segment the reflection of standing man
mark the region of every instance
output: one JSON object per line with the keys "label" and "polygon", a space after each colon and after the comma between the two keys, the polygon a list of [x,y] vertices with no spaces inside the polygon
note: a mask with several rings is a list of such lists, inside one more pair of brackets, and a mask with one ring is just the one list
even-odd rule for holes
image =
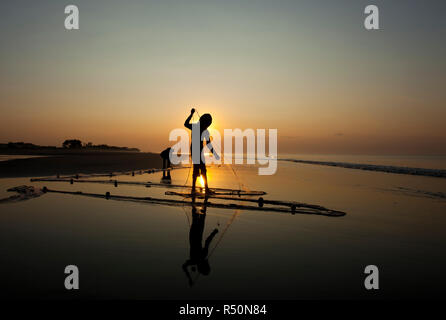
{"label": "reflection of standing man", "polygon": [[[206,240],[203,248],[202,243],[203,234],[205,226],[206,210],[206,200],[205,200],[203,209],[199,212],[194,204],[192,206],[192,223],[190,229],[189,237],[190,247],[190,259],[185,262],[182,267],[188,278],[190,287],[193,285],[193,281],[189,272],[188,267],[191,267],[192,271],[195,271],[195,265],[198,271],[198,272],[204,275],[208,275],[210,272],[210,267],[208,257],[209,246],[214,237],[218,233],[218,229],[214,229],[211,233]],[[195,200],[193,197],[193,203]]]}

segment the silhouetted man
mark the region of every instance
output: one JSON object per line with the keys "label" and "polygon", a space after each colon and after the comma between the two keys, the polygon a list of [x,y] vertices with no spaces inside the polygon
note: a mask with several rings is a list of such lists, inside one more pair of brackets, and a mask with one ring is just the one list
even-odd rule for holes
{"label": "silhouetted man", "polygon": [[[160,155],[163,160],[163,175],[162,180],[166,180],[170,181],[171,179],[170,172],[171,164],[170,160],[171,148],[169,147],[161,152]],[[167,174],[166,176],[166,172],[167,170]]]}
{"label": "silhouetted man", "polygon": [[[192,193],[195,193],[196,180],[201,173],[204,180],[206,194],[211,193],[208,187],[207,174],[205,160],[203,152],[203,146],[204,148],[203,140],[206,141],[206,145],[216,158],[218,161],[219,157],[215,151],[211,143],[208,128],[212,122],[212,118],[210,114],[203,114],[200,118],[198,122],[191,124],[190,121],[196,109],[192,108],[190,114],[186,120],[184,124],[186,128],[192,130],[191,149],[192,158],[193,166],[192,189]],[[198,149],[197,144],[199,147]]]}

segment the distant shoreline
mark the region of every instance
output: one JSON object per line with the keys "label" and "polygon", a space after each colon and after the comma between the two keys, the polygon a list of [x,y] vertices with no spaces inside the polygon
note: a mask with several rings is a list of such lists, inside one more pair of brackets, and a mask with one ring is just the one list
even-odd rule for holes
{"label": "distant shoreline", "polygon": [[39,157],[48,157],[45,155],[6,155],[0,154],[0,161],[7,161],[19,159],[23,159]]}
{"label": "distant shoreline", "polygon": [[[29,177],[49,176],[58,174],[99,173],[108,173],[120,171],[126,171],[139,170],[162,167],[162,161],[160,155],[156,153],[150,153],[130,151],[96,150],[56,148],[58,149],[6,149],[0,150],[0,155],[29,155],[34,157],[0,161],[0,178]],[[411,175],[442,178],[446,178],[446,170],[387,165],[364,164],[358,163],[330,161],[320,161],[280,158],[277,160],[290,162],[314,165],[319,165],[351,169],[399,174]]]}
{"label": "distant shoreline", "polygon": [[[109,173],[119,171],[126,171],[139,170],[162,167],[162,160],[159,154],[138,152],[120,151],[115,151],[63,150],[56,152],[44,152],[41,150],[30,150],[26,153],[22,151],[15,154],[28,155],[42,155],[42,157],[35,157],[23,159],[16,159],[5,161],[0,161],[0,178],[33,177],[84,173]],[[0,152],[0,154],[10,154],[8,149],[8,153]]]}
{"label": "distant shoreline", "polygon": [[78,148],[69,149],[71,148],[37,148],[33,149],[21,148],[0,148],[0,155],[40,155],[44,156],[59,155],[79,155],[110,154],[145,154],[142,152],[136,151],[114,150],[104,150],[98,149]]}

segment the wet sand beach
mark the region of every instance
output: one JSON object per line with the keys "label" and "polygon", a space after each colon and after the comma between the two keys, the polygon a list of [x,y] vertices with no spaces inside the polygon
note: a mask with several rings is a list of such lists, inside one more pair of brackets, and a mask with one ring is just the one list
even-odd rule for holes
{"label": "wet sand beach", "polygon": [[[6,277],[3,282],[3,294],[9,297],[72,298],[73,294],[63,288],[63,268],[69,264],[78,265],[81,276],[81,290],[75,294],[79,298],[154,299],[315,299],[444,298],[446,260],[443,251],[445,241],[446,179],[280,161],[277,173],[272,176],[258,176],[256,166],[211,166],[208,171],[210,187],[243,188],[268,192],[263,198],[304,202],[346,212],[345,216],[337,217],[213,208],[207,208],[203,232],[203,242],[215,229],[219,230],[209,245],[210,272],[207,276],[190,269],[192,286],[181,267],[190,257],[190,235],[195,214],[190,206],[171,206],[89,198],[73,194],[48,193],[28,200],[1,204],[0,227],[3,263],[0,269]],[[27,178],[0,178],[0,197],[14,195],[7,188],[23,185],[67,191],[142,197],[183,199],[166,195],[167,188],[150,188],[126,185],[48,182],[32,182]],[[380,273],[380,290],[370,292],[364,289],[364,267],[372,264],[378,266]],[[151,174],[113,177],[119,181],[160,182],[161,172]],[[172,171],[172,184],[190,184],[190,169]],[[204,207],[198,204],[197,212]],[[141,156],[142,163],[148,158]]]}
{"label": "wet sand beach", "polygon": [[123,152],[78,152],[78,153],[51,155],[22,159],[16,159],[5,161],[0,161],[0,178],[50,176],[48,175],[87,173],[108,173],[116,171],[124,171],[139,170],[151,168],[161,168],[162,162],[159,154],[151,153]]}

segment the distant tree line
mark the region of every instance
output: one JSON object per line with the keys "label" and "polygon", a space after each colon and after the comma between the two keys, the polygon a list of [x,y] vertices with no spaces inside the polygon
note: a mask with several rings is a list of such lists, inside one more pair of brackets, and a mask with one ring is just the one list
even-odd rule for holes
{"label": "distant tree line", "polygon": [[137,148],[120,147],[116,146],[110,146],[105,144],[95,145],[91,142],[85,143],[77,139],[68,139],[63,142],[62,146],[63,148],[78,149],[85,149],[106,150],[112,150],[127,151],[131,151],[138,152],[141,151]]}
{"label": "distant tree line", "polygon": [[[62,147],[64,149],[82,149],[101,150],[124,151],[138,152],[141,151],[137,148],[120,147],[116,146],[110,146],[105,144],[95,145],[90,142],[83,144],[81,140],[75,139],[68,139],[63,142]],[[30,143],[20,142],[10,142],[6,143],[0,144],[0,149],[46,149],[44,150],[53,149],[61,149],[54,146],[41,146]]]}
{"label": "distant tree line", "polygon": [[0,144],[0,148],[3,149],[57,149],[57,147],[55,146],[41,146],[30,143],[18,142],[10,142],[6,144]]}

